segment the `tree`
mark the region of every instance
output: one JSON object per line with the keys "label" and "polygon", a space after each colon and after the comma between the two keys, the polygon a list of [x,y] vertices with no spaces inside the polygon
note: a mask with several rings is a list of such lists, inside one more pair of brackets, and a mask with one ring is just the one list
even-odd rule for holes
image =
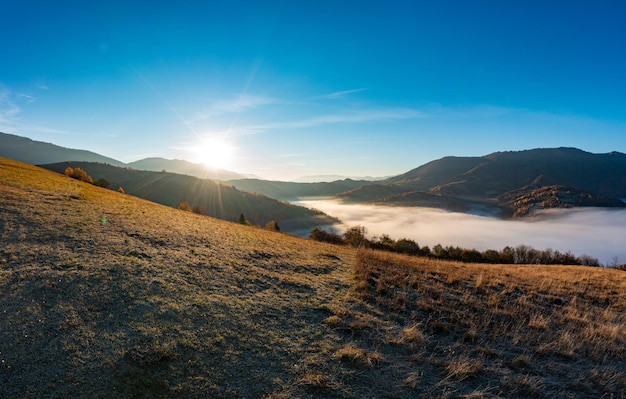
{"label": "tree", "polygon": [[280,228],[278,224],[275,220],[272,220],[265,225],[265,229],[271,231],[280,232]]}
{"label": "tree", "polygon": [[431,254],[436,258],[442,259],[446,259],[448,256],[448,252],[446,249],[445,250],[441,244],[436,244],[432,249],[432,250]]}
{"label": "tree", "polygon": [[85,171],[80,168],[75,168],[67,167],[64,172],[64,174],[72,178],[92,184],[93,184],[93,179],[88,175],[86,171]]}
{"label": "tree", "polygon": [[417,255],[420,253],[420,249],[418,245],[415,241],[410,239],[402,238],[396,242],[392,245],[393,251],[405,254],[412,255]]}
{"label": "tree", "polygon": [[311,231],[309,237],[310,239],[321,242],[325,242],[333,244],[345,244],[341,236],[337,234],[325,231],[318,227],[313,228]]}
{"label": "tree", "polygon": [[489,250],[485,250],[482,254],[482,258],[484,262],[494,264],[501,263],[501,256],[499,252],[495,250],[491,249],[487,249]]}
{"label": "tree", "polygon": [[358,225],[359,226],[354,226],[348,229],[344,234],[344,241],[348,244],[354,247],[359,247],[364,244],[368,243],[365,236],[367,231],[365,227]]}
{"label": "tree", "polygon": [[251,223],[247,221],[245,216],[243,216],[243,213],[239,215],[239,218],[237,218],[237,223],[242,224],[249,224]]}

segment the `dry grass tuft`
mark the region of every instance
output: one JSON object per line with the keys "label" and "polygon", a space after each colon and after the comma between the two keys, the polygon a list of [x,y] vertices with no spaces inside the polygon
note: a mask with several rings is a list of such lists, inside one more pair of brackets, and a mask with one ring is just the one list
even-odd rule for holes
{"label": "dry grass tuft", "polygon": [[481,361],[477,359],[472,359],[462,356],[458,358],[451,361],[446,365],[446,369],[448,376],[457,380],[463,380],[467,378],[475,375],[479,373],[483,370],[483,365]]}

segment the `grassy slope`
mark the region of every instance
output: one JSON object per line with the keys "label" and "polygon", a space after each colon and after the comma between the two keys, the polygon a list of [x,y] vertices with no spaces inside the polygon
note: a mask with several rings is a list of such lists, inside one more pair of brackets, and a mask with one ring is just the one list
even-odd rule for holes
{"label": "grassy slope", "polygon": [[94,180],[103,178],[111,183],[111,188],[115,190],[120,186],[128,194],[176,208],[181,202],[186,202],[192,207],[200,206],[210,216],[234,222],[242,214],[253,224],[263,226],[269,221],[274,220],[287,230],[312,228],[319,225],[336,223],[336,219],[317,211],[284,202],[258,194],[243,192],[235,188],[206,179],[172,173],[135,170],[103,164],[82,162],[66,162],[42,166],[62,174],[67,167],[80,168],[87,172]]}
{"label": "grassy slope", "polygon": [[427,261],[327,245],[198,216],[88,185],[32,166],[0,158],[0,397],[14,398],[69,397],[205,397],[244,398],[339,397],[595,397],[626,396],[625,348],[626,324],[626,272],[588,268],[481,266]]}

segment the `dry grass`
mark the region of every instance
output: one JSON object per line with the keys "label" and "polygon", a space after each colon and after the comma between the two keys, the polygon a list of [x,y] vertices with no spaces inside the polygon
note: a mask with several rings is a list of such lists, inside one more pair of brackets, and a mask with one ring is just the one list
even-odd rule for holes
{"label": "dry grass", "polygon": [[[355,252],[347,248],[325,245],[284,235],[219,221],[147,202],[23,164],[0,159],[0,398],[86,397],[191,397],[258,398],[311,385],[297,367],[317,347],[327,347],[329,328],[322,321],[331,315],[329,307],[336,296],[346,291]],[[339,342],[329,350],[339,349]]]}
{"label": "dry grass", "polygon": [[26,165],[0,158],[0,398],[76,397],[81,398],[183,397],[188,398],[427,398],[626,397],[626,272],[583,267],[474,265],[440,262],[328,245],[194,215],[86,184]]}
{"label": "dry grass", "polygon": [[[382,366],[368,372],[372,380],[380,381],[381,389],[400,397],[492,397],[515,398],[538,397],[622,397],[626,394],[626,369],[622,366],[626,358],[626,276],[620,271],[585,267],[490,265],[477,265],[435,261],[367,250],[358,251],[351,292],[341,305],[343,325],[336,328],[353,338],[352,344],[365,352],[376,349],[386,361]],[[357,333],[349,327],[352,320],[369,317],[369,329]]]}

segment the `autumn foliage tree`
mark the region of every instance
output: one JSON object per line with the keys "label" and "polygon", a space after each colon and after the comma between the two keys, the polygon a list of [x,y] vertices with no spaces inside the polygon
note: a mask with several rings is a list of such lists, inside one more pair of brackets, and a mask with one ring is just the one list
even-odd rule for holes
{"label": "autumn foliage tree", "polygon": [[67,167],[65,170],[65,175],[78,180],[93,184],[93,180],[87,173],[87,172],[78,167],[76,168]]}
{"label": "autumn foliage tree", "polygon": [[181,210],[190,212],[192,211],[192,207],[185,201],[183,202],[182,202],[178,205],[178,209]]}

